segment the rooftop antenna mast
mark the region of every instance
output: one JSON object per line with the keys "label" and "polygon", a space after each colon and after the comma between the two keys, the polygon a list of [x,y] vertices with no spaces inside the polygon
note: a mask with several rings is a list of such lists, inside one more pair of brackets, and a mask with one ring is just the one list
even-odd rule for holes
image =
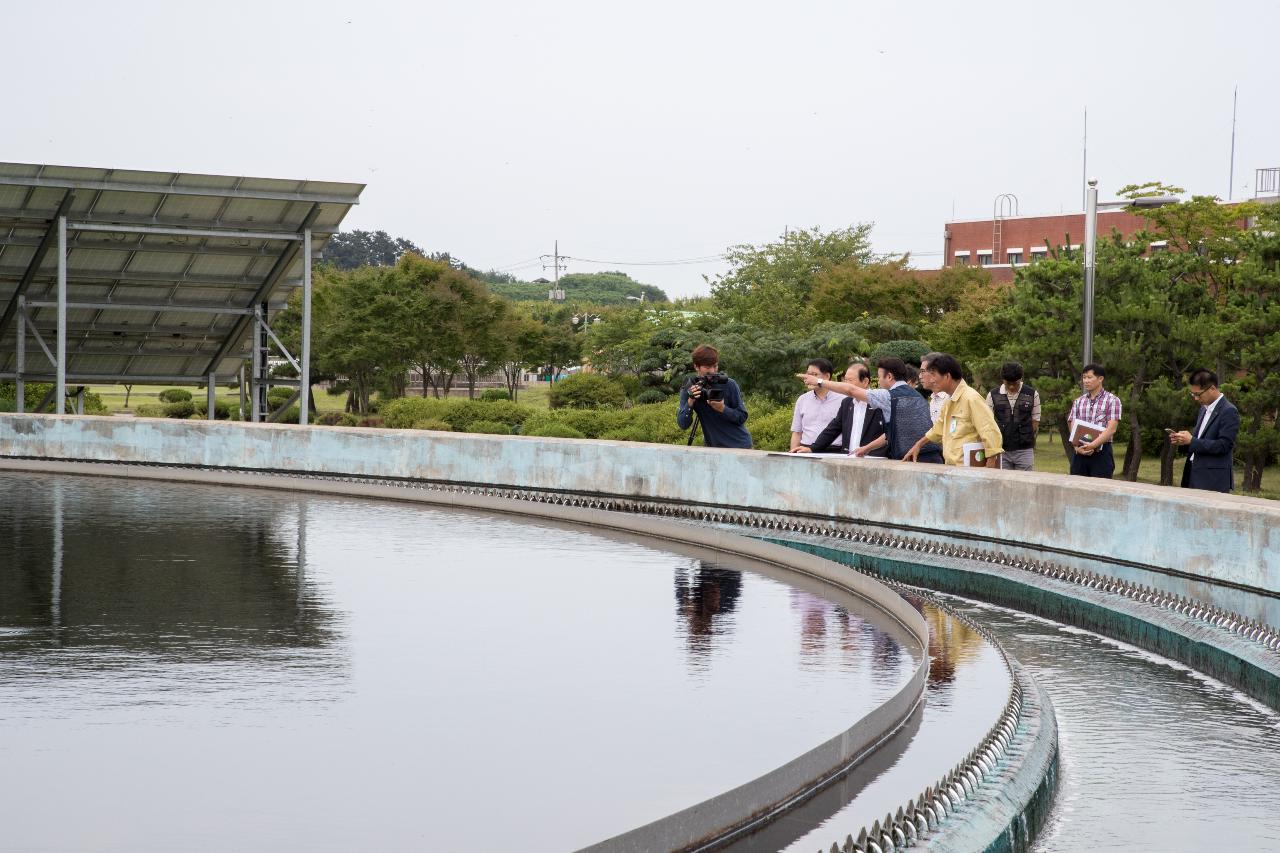
{"label": "rooftop antenna mast", "polygon": [[1082,149],[1083,154],[1082,167],[1082,210],[1087,206],[1087,188],[1088,180],[1087,176],[1088,172],[1087,165],[1087,105],[1084,110]]}
{"label": "rooftop antenna mast", "polygon": [[1229,184],[1228,201],[1232,201],[1234,185],[1234,167],[1236,140],[1237,106],[1238,102],[1238,85],[1233,88],[1233,108],[1230,163]]}

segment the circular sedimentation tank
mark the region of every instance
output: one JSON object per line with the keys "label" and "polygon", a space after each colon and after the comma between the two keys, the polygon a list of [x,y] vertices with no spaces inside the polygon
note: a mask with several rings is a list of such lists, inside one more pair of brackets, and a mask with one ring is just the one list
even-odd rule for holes
{"label": "circular sedimentation tank", "polygon": [[[178,433],[212,443],[209,427],[164,427],[160,447],[131,446],[125,428],[104,425],[87,441],[55,418],[8,433],[0,422],[0,455],[45,457],[3,462],[4,467],[238,485],[484,512],[526,516],[539,525],[577,524],[577,533],[698,559],[697,568],[667,579],[671,605],[694,625],[705,601],[745,600],[715,577],[718,570],[767,577],[793,597],[785,605],[796,665],[841,690],[847,673],[825,656],[849,640],[853,600],[879,611],[897,647],[898,670],[872,656],[868,671],[897,672],[885,696],[863,690],[864,707],[827,703],[846,727],[826,742],[781,718],[739,734],[737,757],[764,755],[763,766],[739,766],[720,778],[707,767],[671,772],[667,793],[692,776],[712,782],[675,798],[685,805],[631,826],[549,846],[606,849],[972,850],[1203,849],[1207,839],[1231,837],[1246,849],[1270,849],[1280,837],[1280,827],[1265,806],[1280,790],[1264,770],[1278,753],[1276,707],[1280,705],[1280,597],[1273,591],[1275,507],[1243,499],[1190,501],[1160,490],[1118,484],[1096,494],[1042,475],[1013,479],[994,472],[935,472],[890,465],[775,462],[764,456],[546,440],[445,437],[425,445],[378,433],[363,462],[338,438],[328,458],[300,457],[285,436],[305,437],[312,453],[332,441],[318,432],[250,428],[221,457],[208,447],[178,448]],[[890,497],[904,505],[964,499],[973,504],[955,517],[972,520],[974,508],[1019,495],[988,531],[962,523],[890,525],[878,519]],[[1218,512],[1219,564],[1182,529],[1204,507]],[[1145,532],[1088,551],[1083,519],[1117,512],[1114,529]],[[783,762],[767,745],[779,729],[808,734],[810,745]],[[727,502],[710,502],[716,477],[753,478]],[[844,511],[825,518],[809,509],[838,494]],[[778,691],[769,700],[804,709],[804,692]],[[696,630],[684,638],[688,648],[715,648],[715,640]],[[508,846],[516,841],[476,833],[472,847]],[[684,727],[703,723],[695,703],[682,718]],[[166,465],[115,465],[160,456]]]}

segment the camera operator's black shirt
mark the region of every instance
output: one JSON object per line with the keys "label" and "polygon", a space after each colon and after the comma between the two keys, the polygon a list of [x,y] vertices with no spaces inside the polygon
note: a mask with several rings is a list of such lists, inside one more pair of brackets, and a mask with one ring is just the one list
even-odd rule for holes
{"label": "camera operator's black shirt", "polygon": [[734,380],[729,379],[723,388],[724,412],[718,412],[702,399],[695,400],[691,409],[686,388],[680,391],[680,405],[677,415],[677,424],[683,429],[690,428],[695,412],[701,424],[706,446],[711,447],[750,449],[753,445],[751,436],[744,424],[748,416],[739,387]]}

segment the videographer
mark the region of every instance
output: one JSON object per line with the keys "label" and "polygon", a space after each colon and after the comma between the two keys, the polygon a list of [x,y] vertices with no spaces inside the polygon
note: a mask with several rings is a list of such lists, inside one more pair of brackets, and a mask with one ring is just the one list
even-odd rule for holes
{"label": "videographer", "polygon": [[[719,371],[718,353],[712,346],[700,345],[692,352],[692,360],[697,374],[688,378],[681,389],[677,423],[681,429],[701,426],[706,447],[751,449],[752,437],[744,425],[748,416],[738,384]],[[690,444],[695,433],[690,433]]]}

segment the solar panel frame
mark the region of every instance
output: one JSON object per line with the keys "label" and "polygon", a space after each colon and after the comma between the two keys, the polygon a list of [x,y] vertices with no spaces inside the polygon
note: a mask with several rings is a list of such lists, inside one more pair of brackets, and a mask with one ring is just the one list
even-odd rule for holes
{"label": "solar panel frame", "polygon": [[[313,261],[365,189],[365,184],[0,162],[0,317],[11,315],[0,329],[0,380],[16,377],[16,295],[23,287],[30,323],[52,350],[56,342],[57,213],[64,203],[67,222],[67,381],[202,383],[212,371],[220,383],[232,379],[248,356],[252,305],[267,301],[270,318],[302,282],[301,233],[311,227]],[[35,381],[55,371],[42,349],[28,337],[24,376]]]}

